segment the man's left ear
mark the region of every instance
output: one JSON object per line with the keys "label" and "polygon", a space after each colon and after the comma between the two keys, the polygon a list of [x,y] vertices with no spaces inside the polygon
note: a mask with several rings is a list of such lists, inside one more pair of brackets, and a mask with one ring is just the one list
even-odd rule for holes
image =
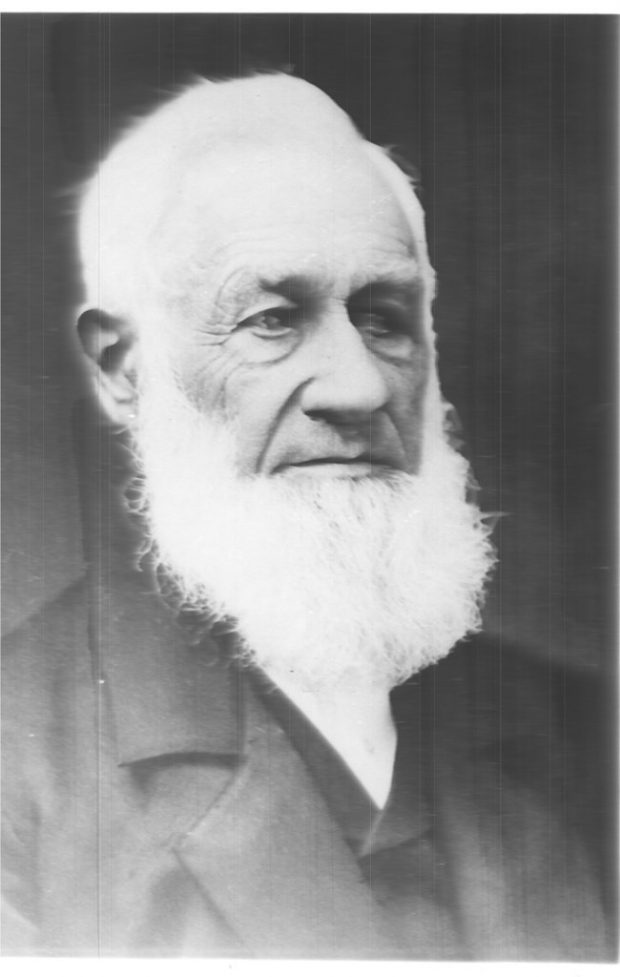
{"label": "man's left ear", "polygon": [[125,320],[112,316],[98,309],[89,309],[80,315],[77,326],[79,339],[84,352],[94,392],[102,412],[112,424],[125,427],[131,425],[136,410],[136,357],[138,344],[136,330]]}

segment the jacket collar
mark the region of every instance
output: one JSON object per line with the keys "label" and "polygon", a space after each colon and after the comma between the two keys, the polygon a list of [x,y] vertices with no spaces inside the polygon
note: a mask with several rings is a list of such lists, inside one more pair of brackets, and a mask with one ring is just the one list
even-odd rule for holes
{"label": "jacket collar", "polygon": [[243,676],[229,661],[220,645],[209,635],[197,645],[188,643],[187,636],[158,597],[149,581],[149,575],[129,572],[102,574],[100,565],[95,571],[91,587],[90,625],[96,679],[107,691],[113,715],[119,765],[172,754],[205,753],[217,756],[237,757],[243,751]]}
{"label": "jacket collar", "polygon": [[383,907],[376,902],[338,825],[288,737],[257,696],[250,694],[247,699],[248,753],[231,785],[174,846],[180,861],[251,953],[259,957],[278,957],[383,958],[403,954]]}

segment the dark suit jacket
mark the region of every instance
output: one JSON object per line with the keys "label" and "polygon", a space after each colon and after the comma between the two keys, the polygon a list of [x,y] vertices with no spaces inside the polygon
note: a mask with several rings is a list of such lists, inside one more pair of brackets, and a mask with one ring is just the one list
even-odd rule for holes
{"label": "dark suit jacket", "polygon": [[[76,586],[10,639],[4,657],[4,892],[7,906],[3,932],[5,953],[104,954],[390,958],[405,954],[298,753],[237,668],[231,667],[211,639],[193,646],[149,589],[147,578],[115,574],[109,585]],[[603,959],[607,952],[595,878],[566,792],[568,752],[552,731],[554,680],[548,668],[533,669],[522,659],[482,640],[465,644],[438,666],[426,670],[414,681],[431,719],[435,822],[451,875],[457,922],[468,957],[477,959]],[[442,955],[420,932],[419,958]]]}

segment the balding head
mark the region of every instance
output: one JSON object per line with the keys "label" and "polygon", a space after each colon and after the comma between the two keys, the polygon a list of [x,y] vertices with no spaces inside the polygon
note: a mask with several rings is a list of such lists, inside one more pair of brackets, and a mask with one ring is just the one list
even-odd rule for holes
{"label": "balding head", "polygon": [[[86,185],[80,208],[79,241],[87,303],[118,315],[135,314],[141,303],[141,288],[151,286],[153,253],[162,251],[158,236],[163,224],[170,229],[176,219],[178,236],[182,239],[188,208],[197,196],[197,183],[208,189],[211,182],[216,193],[234,194],[245,179],[248,166],[274,167],[284,150],[301,158],[313,153],[336,169],[344,170],[352,159],[364,157],[398,198],[410,222],[419,262],[428,267],[421,208],[405,177],[384,151],[363,140],[346,114],[318,88],[288,75],[272,74],[221,82],[201,80],[127,130]],[[212,174],[217,167],[220,177],[215,186]]]}

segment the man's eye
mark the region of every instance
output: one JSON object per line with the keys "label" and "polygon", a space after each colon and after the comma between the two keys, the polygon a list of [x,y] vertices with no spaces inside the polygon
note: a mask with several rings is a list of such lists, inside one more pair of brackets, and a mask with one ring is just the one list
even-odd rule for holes
{"label": "man's eye", "polygon": [[277,308],[266,310],[251,316],[239,323],[239,327],[250,330],[253,334],[263,338],[278,338],[287,335],[293,329],[292,316],[293,310],[288,308]]}
{"label": "man's eye", "polygon": [[351,321],[357,330],[372,338],[379,338],[391,335],[395,332],[394,324],[390,316],[380,312],[368,311],[350,311],[350,317]]}

